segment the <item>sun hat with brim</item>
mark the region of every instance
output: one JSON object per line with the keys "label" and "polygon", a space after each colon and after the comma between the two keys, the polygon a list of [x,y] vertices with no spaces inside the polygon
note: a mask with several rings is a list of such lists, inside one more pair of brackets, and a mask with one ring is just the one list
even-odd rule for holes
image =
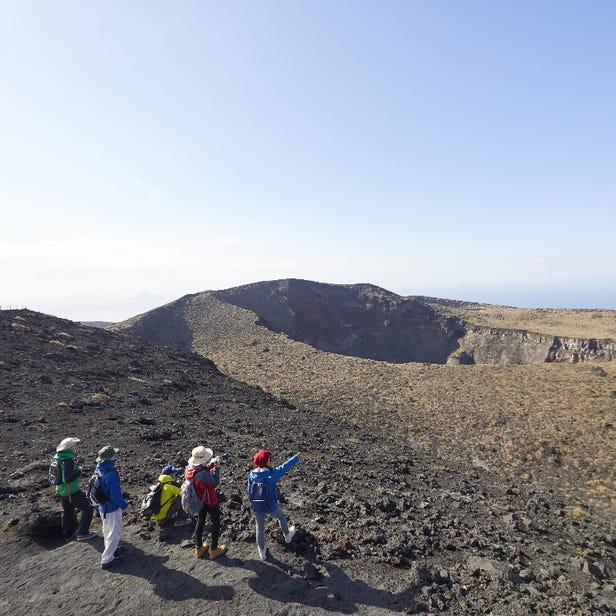
{"label": "sun hat with brim", "polygon": [[191,455],[188,461],[189,464],[195,466],[206,464],[210,461],[213,455],[213,451],[210,449],[203,446],[198,446],[192,450]]}
{"label": "sun hat with brim", "polygon": [[107,460],[113,459],[119,450],[116,449],[108,445],[99,450],[96,460],[97,464]]}
{"label": "sun hat with brim", "polygon": [[67,437],[60,442],[57,447],[56,452],[71,450],[73,450],[80,441],[80,439],[75,437]]}
{"label": "sun hat with brim", "polygon": [[258,467],[266,467],[269,462],[270,456],[270,452],[264,449],[257,452],[253,457],[253,463]]}

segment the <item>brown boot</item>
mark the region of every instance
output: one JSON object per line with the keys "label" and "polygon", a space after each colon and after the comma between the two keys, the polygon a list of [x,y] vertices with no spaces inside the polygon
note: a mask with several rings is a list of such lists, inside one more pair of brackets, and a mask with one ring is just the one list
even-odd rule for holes
{"label": "brown boot", "polygon": [[199,547],[194,547],[194,551],[196,558],[201,558],[204,553],[208,551],[208,547],[207,543],[205,544],[204,544]]}
{"label": "brown boot", "polygon": [[226,545],[221,545],[214,549],[210,549],[209,554],[210,559],[213,560],[227,551]]}

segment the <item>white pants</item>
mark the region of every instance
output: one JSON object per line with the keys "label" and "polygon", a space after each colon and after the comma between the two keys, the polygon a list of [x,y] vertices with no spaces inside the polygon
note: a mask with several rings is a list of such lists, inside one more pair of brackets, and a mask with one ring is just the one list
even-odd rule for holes
{"label": "white pants", "polygon": [[104,514],[102,518],[102,526],[104,542],[104,550],[101,556],[101,564],[106,564],[110,562],[114,559],[114,554],[119,545],[122,529],[122,510],[118,509],[112,512]]}

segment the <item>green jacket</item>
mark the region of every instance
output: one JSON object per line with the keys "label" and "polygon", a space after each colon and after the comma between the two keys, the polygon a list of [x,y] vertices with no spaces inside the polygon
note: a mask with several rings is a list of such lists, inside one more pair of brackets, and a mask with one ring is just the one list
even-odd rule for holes
{"label": "green jacket", "polygon": [[63,483],[55,487],[56,495],[65,497],[75,493],[80,489],[81,483],[81,469],[75,464],[74,459],[75,452],[71,451],[60,451],[55,454],[54,459],[60,460],[63,477]]}

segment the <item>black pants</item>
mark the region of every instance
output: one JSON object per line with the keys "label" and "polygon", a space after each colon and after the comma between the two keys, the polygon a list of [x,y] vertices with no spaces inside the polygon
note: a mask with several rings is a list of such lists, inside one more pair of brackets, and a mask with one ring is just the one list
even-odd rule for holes
{"label": "black pants", "polygon": [[[63,511],[62,516],[62,533],[65,538],[72,537],[76,530],[78,535],[86,535],[89,531],[90,526],[93,514],[93,507],[83,492],[80,490],[68,497],[61,497]],[[77,523],[75,510],[81,511],[78,525]]]}
{"label": "black pants", "polygon": [[195,543],[196,547],[201,547],[203,540],[203,531],[207,515],[209,514],[210,518],[212,539],[210,547],[212,550],[217,548],[220,531],[220,517],[221,519],[220,505],[216,503],[216,506],[212,507],[205,505],[199,513],[195,531]]}

